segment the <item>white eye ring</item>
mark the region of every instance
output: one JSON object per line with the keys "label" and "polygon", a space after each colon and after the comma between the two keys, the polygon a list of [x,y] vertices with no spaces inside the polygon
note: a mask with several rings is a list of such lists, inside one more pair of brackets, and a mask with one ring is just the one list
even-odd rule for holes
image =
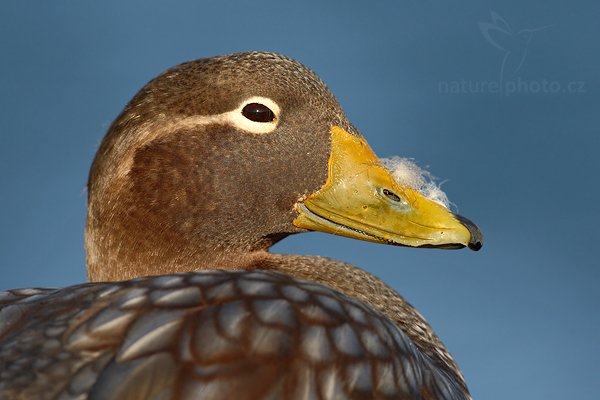
{"label": "white eye ring", "polygon": [[[269,98],[257,96],[253,96],[243,101],[234,111],[226,113],[230,123],[239,128],[248,132],[258,134],[265,134],[274,131],[277,127],[279,121],[280,109],[279,105]],[[264,122],[249,120],[243,113],[243,109],[248,105],[254,103],[261,104],[270,109],[274,116],[273,120]]]}

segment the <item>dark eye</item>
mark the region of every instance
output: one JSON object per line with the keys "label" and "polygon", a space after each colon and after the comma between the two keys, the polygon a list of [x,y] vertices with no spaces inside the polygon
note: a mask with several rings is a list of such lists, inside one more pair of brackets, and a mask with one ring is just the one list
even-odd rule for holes
{"label": "dark eye", "polygon": [[401,198],[396,194],[393,192],[387,189],[382,189],[382,191],[381,191],[385,197],[386,196],[389,199],[395,202],[402,202]]}
{"label": "dark eye", "polygon": [[242,114],[247,118],[252,121],[259,122],[272,122],[275,118],[273,111],[266,106],[262,104],[258,103],[248,103],[242,110]]}

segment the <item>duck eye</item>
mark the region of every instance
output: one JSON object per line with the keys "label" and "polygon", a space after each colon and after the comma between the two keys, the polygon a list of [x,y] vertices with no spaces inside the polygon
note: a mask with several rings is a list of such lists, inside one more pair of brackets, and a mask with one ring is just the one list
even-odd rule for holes
{"label": "duck eye", "polygon": [[265,122],[271,122],[275,119],[275,115],[271,109],[264,105],[259,103],[248,103],[242,110],[242,114],[251,121],[264,123]]}
{"label": "duck eye", "polygon": [[381,191],[384,196],[393,201],[398,203],[402,202],[402,200],[398,195],[391,191],[387,189],[382,189]]}

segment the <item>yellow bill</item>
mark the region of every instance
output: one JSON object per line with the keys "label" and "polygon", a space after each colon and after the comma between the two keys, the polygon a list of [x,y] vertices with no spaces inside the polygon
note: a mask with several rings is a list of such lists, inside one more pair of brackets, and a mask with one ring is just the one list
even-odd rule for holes
{"label": "yellow bill", "polygon": [[299,216],[293,221],[296,227],[376,242],[415,247],[461,248],[467,246],[475,251],[482,247],[483,237],[479,229],[471,222],[465,218],[454,214],[442,205],[425,197],[415,189],[398,183],[392,176],[390,171],[381,165],[378,158],[364,139],[350,134],[338,126],[332,126],[331,131],[331,150],[328,167],[328,177],[324,187],[295,204]]}

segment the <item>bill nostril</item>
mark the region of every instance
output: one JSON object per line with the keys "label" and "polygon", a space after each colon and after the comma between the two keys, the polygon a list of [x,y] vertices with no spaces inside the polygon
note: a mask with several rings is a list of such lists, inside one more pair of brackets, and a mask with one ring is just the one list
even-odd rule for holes
{"label": "bill nostril", "polygon": [[395,202],[400,202],[402,201],[400,197],[389,189],[382,189],[382,191],[383,195],[387,197],[389,199]]}

